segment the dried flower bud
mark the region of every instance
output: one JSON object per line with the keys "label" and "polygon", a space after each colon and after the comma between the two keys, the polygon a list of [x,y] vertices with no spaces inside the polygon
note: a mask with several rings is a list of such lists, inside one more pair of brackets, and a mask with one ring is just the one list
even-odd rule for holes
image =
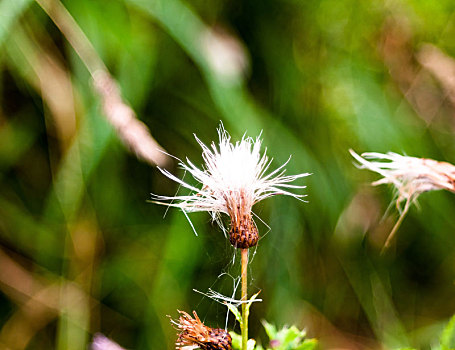
{"label": "dried flower bud", "polygon": [[254,222],[251,215],[243,215],[240,219],[231,221],[231,227],[229,236],[230,242],[234,247],[244,249],[252,247],[256,245],[258,241],[259,237],[258,231]]}
{"label": "dried flower bud", "polygon": [[195,311],[193,311],[194,319],[186,312],[178,310],[181,315],[178,321],[179,322],[171,321],[181,332],[178,337],[176,344],[176,348],[180,350],[200,349],[205,350],[232,350],[232,339],[228,332],[223,329],[218,328],[214,329],[206,326],[201,322]]}

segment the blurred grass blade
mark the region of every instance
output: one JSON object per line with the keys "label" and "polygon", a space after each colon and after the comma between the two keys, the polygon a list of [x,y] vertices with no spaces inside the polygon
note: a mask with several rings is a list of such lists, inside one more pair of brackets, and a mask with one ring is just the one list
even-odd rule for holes
{"label": "blurred grass blade", "polygon": [[0,217],[2,218],[0,228],[1,241],[5,241],[14,246],[20,247],[20,251],[33,257],[38,264],[43,264],[47,261],[48,267],[55,268],[59,261],[61,250],[63,245],[61,236],[57,234],[56,230],[49,227],[41,223],[35,218],[27,210],[3,197],[0,197]]}
{"label": "blurred grass blade", "polygon": [[0,3],[0,48],[3,44],[5,39],[9,34],[12,28],[17,20],[27,8],[31,4],[32,0],[2,0]]}
{"label": "blurred grass blade", "polygon": [[391,348],[404,347],[409,347],[409,342],[406,336],[406,332],[398,317],[392,301],[378,275],[367,256],[363,256],[363,264],[358,261],[341,261],[344,269],[366,315],[374,332],[381,343]]}
{"label": "blurred grass blade", "polygon": [[[169,320],[162,315],[169,314],[170,305],[180,308],[184,301],[183,297],[187,290],[191,290],[190,282],[187,277],[192,274],[194,269],[198,262],[203,256],[203,252],[201,241],[192,235],[185,217],[179,213],[172,216],[172,221],[169,226],[169,230],[166,234],[166,243],[159,258],[159,265],[157,275],[154,280],[154,285],[149,294],[147,312],[146,314],[147,324],[151,323],[154,318],[158,319],[159,324],[149,328],[149,330],[145,335],[146,348],[152,349],[165,348],[171,348],[171,344],[166,344],[166,340],[173,339],[175,334],[173,329],[169,325]],[[203,220],[203,216],[195,217],[191,218],[195,226],[202,226]],[[163,303],[160,296],[166,296],[169,300],[168,304]],[[159,339],[158,335],[159,331],[167,335],[165,339]]]}
{"label": "blurred grass blade", "polygon": [[0,178],[4,171],[5,171],[15,164],[32,146],[37,137],[37,131],[33,128],[23,124],[20,120],[13,120],[3,125],[0,129]]}
{"label": "blurred grass blade", "polygon": [[146,125],[138,120],[134,111],[123,99],[120,91],[115,80],[111,75],[104,63],[91,42],[82,30],[76,21],[59,0],[35,0],[47,14],[71,45],[78,55],[91,75],[93,80],[93,85],[102,102],[103,111],[106,118],[114,128],[119,138],[135,153],[137,157],[154,165],[165,167],[169,165],[170,160],[167,154],[151,135]]}

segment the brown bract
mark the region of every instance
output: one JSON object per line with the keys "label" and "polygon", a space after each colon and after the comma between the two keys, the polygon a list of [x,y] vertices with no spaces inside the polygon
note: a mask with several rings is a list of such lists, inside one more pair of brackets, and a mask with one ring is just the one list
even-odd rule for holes
{"label": "brown bract", "polygon": [[245,193],[241,192],[236,194],[232,193],[228,196],[225,197],[227,209],[231,220],[230,225],[229,240],[232,245],[237,248],[246,249],[255,246],[259,239],[258,230],[252,218],[251,208],[253,207],[252,199],[248,197]]}
{"label": "brown bract", "polygon": [[237,248],[246,249],[254,246],[258,243],[259,236],[257,228],[252,218],[251,214],[249,215],[245,214],[235,220],[231,220],[231,227],[229,237],[230,242],[233,246]]}
{"label": "brown bract", "polygon": [[178,310],[181,315],[180,316],[178,322],[171,321],[181,332],[178,337],[176,344],[176,348],[180,350],[200,349],[205,350],[232,350],[232,339],[228,332],[223,329],[218,328],[214,329],[206,326],[201,322],[195,311],[193,311],[194,319],[186,312]]}

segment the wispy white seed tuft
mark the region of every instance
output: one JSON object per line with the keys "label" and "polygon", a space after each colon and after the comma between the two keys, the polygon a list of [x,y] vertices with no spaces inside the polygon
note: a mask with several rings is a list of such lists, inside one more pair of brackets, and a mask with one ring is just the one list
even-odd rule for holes
{"label": "wispy white seed tuft", "polygon": [[390,152],[386,154],[373,152],[369,153],[364,153],[360,156],[352,150],[350,150],[351,155],[358,161],[357,166],[362,169],[367,169],[378,173],[384,177],[372,183],[373,185],[388,184],[393,184],[397,191],[396,206],[400,213],[400,216],[383,247],[387,248],[412,203],[416,201],[419,195],[425,192],[437,190],[447,190],[455,193],[455,166],[449,163],[437,161],[430,159],[420,158],[405,156]]}
{"label": "wispy white seed tuft", "polygon": [[446,162],[441,162],[430,159],[420,158],[405,156],[390,152],[386,154],[378,153],[363,153],[361,157],[352,150],[350,150],[351,155],[359,162],[358,167],[376,172],[384,176],[380,180],[373,182],[373,185],[388,184],[393,184],[398,191],[397,204],[408,200],[412,202],[416,200],[419,195],[425,192],[435,190],[447,190],[455,192],[455,166]]}
{"label": "wispy white seed tuft", "polygon": [[186,163],[181,161],[179,165],[195,179],[199,182],[199,187],[193,186],[177,177],[166,170],[160,169],[162,173],[182,186],[192,191],[189,195],[175,196],[162,196],[152,194],[152,198],[159,203],[180,208],[186,213],[201,211],[208,211],[214,220],[223,228],[220,218],[221,213],[229,214],[231,221],[231,227],[245,225],[245,221],[251,220],[253,205],[262,200],[275,195],[286,195],[302,200],[303,195],[293,193],[289,189],[302,189],[306,187],[290,184],[295,180],[311,174],[305,173],[294,175],[285,175],[285,167],[290,159],[275,170],[269,171],[272,160],[268,158],[265,151],[261,154],[261,140],[259,136],[255,139],[245,136],[239,141],[232,143],[230,136],[221,123],[218,129],[219,139],[218,145],[212,143],[209,147],[195,136],[202,149],[204,164],[202,168],[197,167],[187,158]]}

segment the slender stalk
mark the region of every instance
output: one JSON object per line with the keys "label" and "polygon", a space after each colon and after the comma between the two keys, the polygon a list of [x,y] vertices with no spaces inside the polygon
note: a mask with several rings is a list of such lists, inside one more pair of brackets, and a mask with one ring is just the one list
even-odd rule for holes
{"label": "slender stalk", "polygon": [[[248,249],[241,249],[241,280],[242,284],[241,293],[241,300],[244,301],[248,300],[247,293],[247,278],[248,256]],[[247,350],[248,334],[248,316],[247,303],[242,303],[242,322],[241,326],[242,346],[242,350]]]}
{"label": "slender stalk", "polygon": [[408,198],[405,204],[405,206],[393,228],[386,241],[381,251],[381,254],[384,254],[387,249],[388,249],[395,234],[400,226],[410,207],[410,198]]}

